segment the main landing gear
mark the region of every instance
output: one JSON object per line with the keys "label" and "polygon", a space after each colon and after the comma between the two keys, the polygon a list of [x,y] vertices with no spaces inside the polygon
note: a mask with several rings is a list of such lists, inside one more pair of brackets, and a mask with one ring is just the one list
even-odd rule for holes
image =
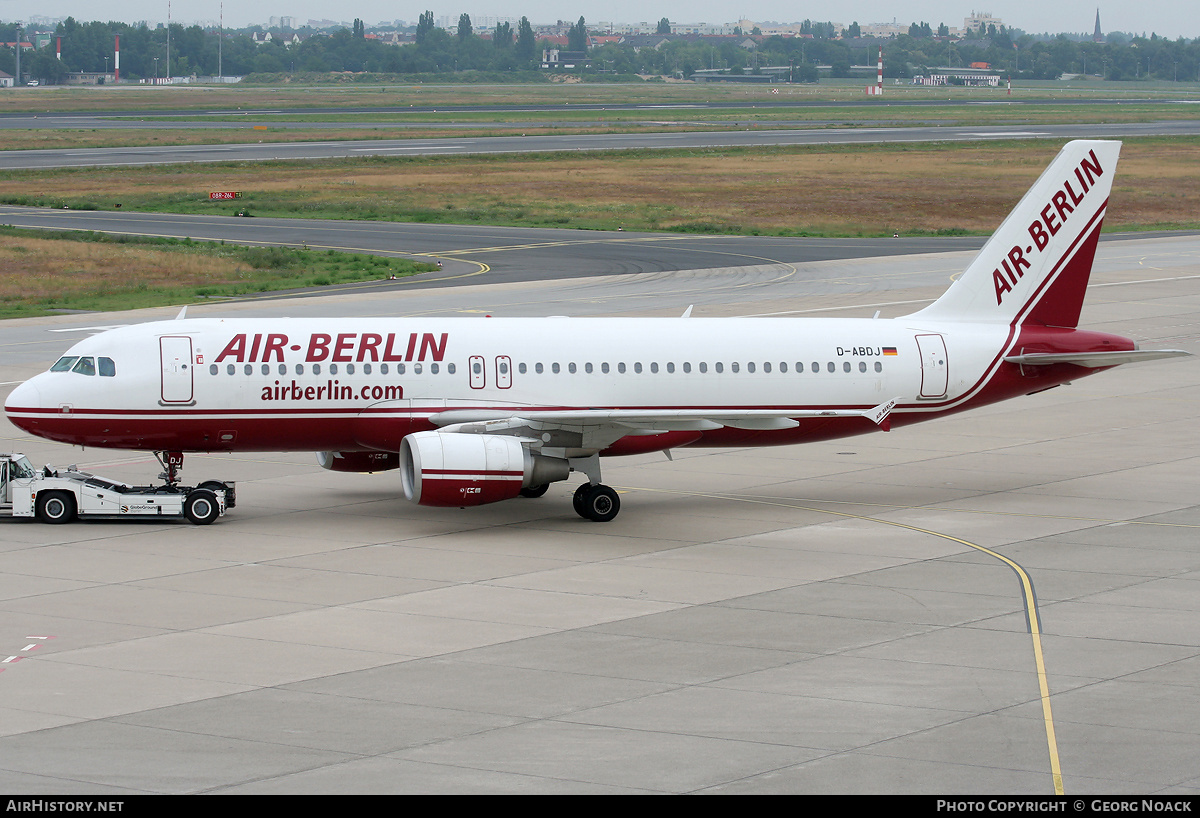
{"label": "main landing gear", "polygon": [[589,482],[578,487],[573,497],[573,507],[577,514],[584,518],[597,522],[608,522],[616,517],[620,509],[620,500],[617,492],[610,487],[600,484],[593,484]]}
{"label": "main landing gear", "polygon": [[[620,509],[620,500],[616,491],[610,487],[600,483],[601,475],[600,460],[598,454],[593,454],[586,457],[568,458],[572,471],[583,472],[589,480],[577,488],[573,496],[573,507],[577,514],[585,519],[597,522],[608,522],[616,517]],[[546,492],[550,484],[540,484],[521,488],[520,496],[531,498],[542,497]]]}

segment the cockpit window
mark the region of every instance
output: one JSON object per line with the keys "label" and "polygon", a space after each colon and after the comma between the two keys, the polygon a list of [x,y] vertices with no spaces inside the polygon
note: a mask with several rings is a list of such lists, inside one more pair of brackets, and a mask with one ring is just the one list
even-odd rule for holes
{"label": "cockpit window", "polygon": [[66,356],[61,358],[52,366],[50,371],[57,372],[69,371],[78,359],[78,356]]}
{"label": "cockpit window", "polygon": [[71,371],[77,373],[92,376],[96,374],[94,359],[88,355],[80,358]]}
{"label": "cockpit window", "polygon": [[101,357],[98,360],[99,375],[103,377],[114,377],[116,373],[115,370],[115,363],[111,358]]}

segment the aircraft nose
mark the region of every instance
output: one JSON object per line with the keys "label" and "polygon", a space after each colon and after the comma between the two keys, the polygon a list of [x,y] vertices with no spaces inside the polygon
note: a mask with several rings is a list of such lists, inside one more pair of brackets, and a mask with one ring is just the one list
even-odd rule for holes
{"label": "aircraft nose", "polygon": [[41,394],[33,378],[15,387],[5,401],[5,412],[9,413],[23,409],[34,409],[41,408],[42,404]]}

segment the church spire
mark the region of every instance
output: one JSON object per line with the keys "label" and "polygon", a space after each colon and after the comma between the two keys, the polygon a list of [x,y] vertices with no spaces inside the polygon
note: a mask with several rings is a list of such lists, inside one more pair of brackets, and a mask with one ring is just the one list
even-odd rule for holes
{"label": "church spire", "polygon": [[1099,10],[1097,7],[1096,16],[1095,27],[1092,39],[1093,42],[1100,43],[1104,42],[1104,36],[1101,27]]}

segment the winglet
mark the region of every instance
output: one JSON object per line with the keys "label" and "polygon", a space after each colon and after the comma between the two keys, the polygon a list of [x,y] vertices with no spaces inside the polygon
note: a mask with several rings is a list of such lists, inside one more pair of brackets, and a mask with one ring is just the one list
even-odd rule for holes
{"label": "winglet", "polygon": [[694,305],[690,305],[685,311],[681,317],[682,318],[690,318]]}
{"label": "winglet", "polygon": [[187,308],[188,308],[186,304],[177,315],[175,320],[184,320],[186,316]]}

